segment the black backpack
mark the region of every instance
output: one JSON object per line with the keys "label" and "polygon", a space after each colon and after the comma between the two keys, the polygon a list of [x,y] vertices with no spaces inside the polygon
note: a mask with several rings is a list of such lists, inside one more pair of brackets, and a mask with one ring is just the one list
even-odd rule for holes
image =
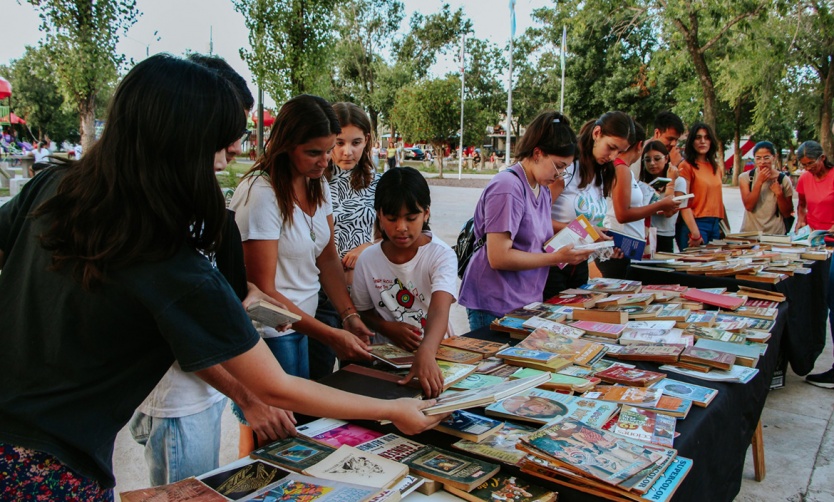
{"label": "black backpack", "polygon": [[[786,234],[790,232],[794,224],[795,220],[795,216],[793,214],[788,217],[783,217],[785,228]],[[754,181],[754,177],[757,169],[750,170],[749,179],[749,188],[752,192]],[[782,182],[786,175],[787,174],[783,172],[779,172],[777,182],[781,187]],[[777,209],[776,214],[779,216],[780,212],[777,204]]]}
{"label": "black backpack", "polygon": [[[455,250],[458,261],[458,277],[462,279],[469,262],[476,251],[485,245],[486,239],[485,235],[478,239],[475,238],[474,217],[472,217],[463,226],[458,236]],[[511,172],[518,177],[518,175],[513,169],[507,169]]]}

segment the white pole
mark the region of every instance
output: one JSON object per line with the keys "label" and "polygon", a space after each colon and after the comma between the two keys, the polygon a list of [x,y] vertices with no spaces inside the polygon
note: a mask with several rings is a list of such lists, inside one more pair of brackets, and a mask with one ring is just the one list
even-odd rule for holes
{"label": "white pole", "polygon": [[563,30],[562,37],[560,53],[561,65],[561,86],[560,109],[560,113],[564,113],[564,101],[565,79],[565,61],[566,39],[566,27],[563,26]]}
{"label": "white pole", "polygon": [[[513,59],[513,38],[511,34],[509,45],[509,53],[508,92],[507,117],[506,124],[506,138],[505,161],[504,166],[505,168],[509,166],[511,147],[512,108],[512,81]],[[514,11],[511,16],[511,23],[512,29],[511,33],[514,32]]]}
{"label": "white pole", "polygon": [[464,93],[465,89],[464,85],[465,67],[465,34],[463,34],[461,39],[460,62],[461,84],[461,102],[459,144],[459,181],[462,177],[463,153],[464,111]]}

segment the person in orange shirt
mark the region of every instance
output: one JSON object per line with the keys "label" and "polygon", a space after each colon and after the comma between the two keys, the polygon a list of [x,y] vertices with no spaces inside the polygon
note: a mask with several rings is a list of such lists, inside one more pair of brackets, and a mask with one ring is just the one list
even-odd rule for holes
{"label": "person in orange shirt", "polygon": [[687,247],[704,245],[719,237],[719,223],[724,217],[724,209],[722,189],[723,168],[717,159],[718,141],[711,127],[703,122],[697,122],[691,126],[684,148],[684,159],[679,166],[679,176],[686,180],[686,192],[694,195],[688,205],[694,216],[694,226],[689,218],[679,218],[676,240],[681,251]]}

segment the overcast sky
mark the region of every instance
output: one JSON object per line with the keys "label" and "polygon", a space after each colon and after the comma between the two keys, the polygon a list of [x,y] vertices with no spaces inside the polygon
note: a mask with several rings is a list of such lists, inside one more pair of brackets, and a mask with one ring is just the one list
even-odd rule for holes
{"label": "overcast sky", "polygon": [[[143,59],[147,48],[150,54],[161,52],[182,54],[188,49],[197,52],[209,53],[209,39],[213,39],[214,53],[224,57],[247,81],[251,81],[251,73],[239,56],[239,49],[247,44],[248,36],[242,15],[236,12],[230,0],[137,0],[137,7],[143,14],[117,46],[118,50],[136,61]],[[461,6],[474,25],[474,35],[504,47],[509,39],[509,0],[403,0],[406,11],[406,22],[416,10],[426,15],[439,11],[443,3],[449,3],[454,10]],[[3,31],[3,42],[0,46],[0,62],[5,64],[23,55],[25,45],[37,45],[42,35],[38,30],[39,20],[36,9],[24,1],[16,2],[5,0],[2,7]],[[553,4],[552,0],[516,0],[516,37],[532,24],[530,15],[534,9]],[[432,71],[440,76],[456,67],[453,50],[444,61],[438,61]],[[267,97],[266,106],[273,106],[273,102]],[[255,96],[255,86],[250,86]]]}

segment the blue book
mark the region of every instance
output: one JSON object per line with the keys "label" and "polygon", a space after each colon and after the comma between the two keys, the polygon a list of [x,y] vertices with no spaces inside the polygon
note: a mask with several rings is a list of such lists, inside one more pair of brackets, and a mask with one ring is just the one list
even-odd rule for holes
{"label": "blue book", "polygon": [[616,247],[621,249],[625,257],[634,260],[641,260],[643,256],[646,244],[645,240],[635,238],[619,232],[610,230],[606,233],[613,238]]}
{"label": "blue book", "polygon": [[511,347],[499,351],[496,355],[497,357],[506,359],[509,358],[518,360],[522,360],[546,363],[559,356],[555,353],[536,350]]}
{"label": "blue book", "polygon": [[504,424],[502,421],[496,420],[476,414],[465,411],[455,411],[434,428],[437,430],[458,437],[472,441],[479,442],[502,428]]}
{"label": "blue book", "polygon": [[693,460],[684,457],[678,456],[672,462],[642,498],[646,500],[658,502],[665,502],[671,499],[672,496],[685,478],[692,466]]}

